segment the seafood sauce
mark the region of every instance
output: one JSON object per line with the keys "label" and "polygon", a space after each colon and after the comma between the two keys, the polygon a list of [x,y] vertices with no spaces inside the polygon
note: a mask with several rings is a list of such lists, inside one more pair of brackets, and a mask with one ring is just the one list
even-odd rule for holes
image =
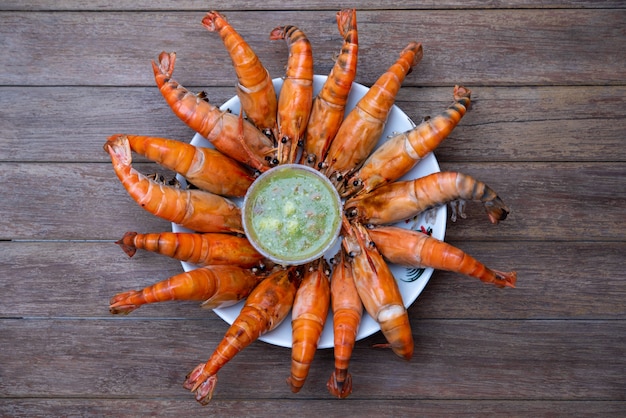
{"label": "seafood sauce", "polygon": [[335,188],[325,176],[315,170],[305,166],[294,164],[286,164],[274,168],[261,175],[249,189],[244,201],[243,222],[248,239],[257,250],[276,263],[287,265],[303,264],[321,256],[334,244],[341,226],[341,201]]}

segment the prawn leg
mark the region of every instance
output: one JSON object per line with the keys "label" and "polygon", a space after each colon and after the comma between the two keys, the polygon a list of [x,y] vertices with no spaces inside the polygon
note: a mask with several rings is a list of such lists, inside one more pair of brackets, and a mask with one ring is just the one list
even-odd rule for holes
{"label": "prawn leg", "polygon": [[278,326],[285,318],[290,311],[294,300],[297,288],[297,280],[294,268],[276,270],[265,279],[250,293],[239,315],[228,329],[224,337],[206,363],[199,364],[186,378],[183,387],[195,393],[196,400],[204,405],[209,404],[217,382],[217,372],[238,353],[253,342],[260,336]]}

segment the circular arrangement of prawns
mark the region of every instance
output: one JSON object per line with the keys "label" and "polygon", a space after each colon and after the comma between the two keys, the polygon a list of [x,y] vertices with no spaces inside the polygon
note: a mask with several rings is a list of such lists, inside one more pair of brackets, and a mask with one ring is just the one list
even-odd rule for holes
{"label": "circular arrangement of prawns", "polygon": [[[287,382],[293,392],[298,392],[305,383],[329,309],[333,320],[335,367],[326,386],[332,395],[345,399],[352,391],[352,379],[348,367],[363,310],[378,322],[392,352],[409,361],[413,353],[413,340],[408,318],[398,287],[387,263],[452,271],[501,287],[514,287],[517,273],[492,270],[458,248],[423,233],[386,225],[413,216],[438,205],[468,201],[482,202],[492,224],[505,219],[510,210],[489,186],[467,175],[454,172],[436,173],[407,182],[397,181],[443,141],[460,121],[470,105],[471,90],[457,85],[453,91],[454,103],[441,113],[388,140],[372,153],[402,82],[423,57],[422,43],[409,42],[394,62],[350,112],[345,111],[348,95],[356,74],[358,51],[358,35],[355,9],[337,11],[337,25],[344,40],[341,51],[320,93],[313,97],[313,56],[307,36],[293,24],[272,29],[270,39],[285,39],[290,53],[283,87],[277,97],[271,77],[252,49],[220,13],[211,10],[202,21],[203,26],[220,36],[231,57],[238,79],[237,92],[242,108],[240,116],[221,111],[202,96],[191,92],[172,79],[176,55],[163,51],[152,65],[157,86],[175,114],[214,146],[215,150],[202,148],[171,139],[121,134],[112,135],[103,147],[111,157],[114,170],[132,199],[152,214],[196,231],[188,233],[127,233],[117,242],[130,257],[139,248],[198,265],[197,269],[174,276],[139,291],[132,290],[115,295],[110,302],[111,314],[126,314],[145,304],[173,300],[198,300],[209,309],[231,305],[245,299],[245,305],[208,361],[197,366],[187,377],[183,386],[192,391],[199,402],[207,405],[213,394],[219,370],[242,349],[281,323],[292,312],[292,367]],[[276,165],[297,162],[321,170],[345,199],[341,247],[329,265],[323,257],[302,266],[276,266],[257,253],[243,234],[240,209],[228,197],[243,197],[257,175]],[[184,176],[198,188],[182,190],[156,181],[132,169],[132,151]]]}

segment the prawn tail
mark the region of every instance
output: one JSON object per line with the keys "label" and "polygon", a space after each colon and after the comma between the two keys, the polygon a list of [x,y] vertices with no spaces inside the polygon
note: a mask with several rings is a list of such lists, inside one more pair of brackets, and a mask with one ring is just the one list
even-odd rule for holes
{"label": "prawn tail", "polygon": [[500,287],[506,287],[515,288],[515,284],[517,280],[517,272],[504,272],[496,270],[493,270],[495,274],[497,282],[495,283]]}
{"label": "prawn tail", "polygon": [[497,196],[494,199],[484,202],[484,206],[491,223],[496,224],[500,221],[505,220],[510,212],[510,210],[502,200]]}

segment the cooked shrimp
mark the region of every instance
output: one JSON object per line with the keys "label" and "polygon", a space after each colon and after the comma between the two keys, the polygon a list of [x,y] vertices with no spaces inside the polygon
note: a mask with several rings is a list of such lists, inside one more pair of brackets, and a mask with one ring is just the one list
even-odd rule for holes
{"label": "cooked shrimp", "polygon": [[331,277],[331,304],[333,315],[334,349],[335,368],[327,383],[327,388],[331,394],[340,398],[346,398],[352,391],[352,378],[348,370],[349,363],[355,343],[363,311],[363,305],[357,291],[353,276],[352,267],[345,254],[343,247],[334,258],[334,267]]}
{"label": "cooked shrimp", "polygon": [[116,242],[131,258],[138,249],[149,251],[200,266],[211,265],[234,265],[245,268],[250,268],[264,265],[264,257],[254,249],[247,238],[229,234],[215,233],[203,233],[169,232],[140,234],[136,232],[127,232],[122,238]]}
{"label": "cooked shrimp", "polygon": [[268,169],[275,150],[271,140],[248,121],[243,119],[243,113],[239,116],[222,111],[203,98],[191,93],[172,78],[176,57],[175,53],[162,52],[159,56],[158,63],[152,62],[153,69],[156,82],[163,96],[176,115],[192,129],[207,139],[222,153],[259,171],[264,171]]}
{"label": "cooked shrimp", "polygon": [[291,310],[297,288],[297,281],[294,268],[277,270],[261,282],[249,295],[239,315],[227,331],[224,337],[207,362],[199,365],[187,376],[183,386],[195,393],[196,400],[205,406],[210,401],[217,382],[217,372],[238,353],[254,341],[261,335],[273,329],[280,324]]}
{"label": "cooked shrimp", "polygon": [[343,9],[337,13],[337,24],[344,41],[341,52],[337,58],[335,64],[321,90],[314,99],[310,117],[308,123],[301,162],[310,166],[315,166],[324,159],[327,151],[343,120],[346,105],[353,81],[356,75],[358,56],[358,37],[356,15],[356,9]]}
{"label": "cooked shrimp", "polygon": [[190,182],[200,189],[224,196],[243,197],[254,179],[253,173],[234,160],[211,148],[198,147],[184,142],[171,139],[132,135],[114,135],[108,139],[112,140],[119,136],[125,136],[128,140],[132,151],[136,152],[161,165],[182,175]]}
{"label": "cooked shrimp", "polygon": [[250,46],[218,11],[209,11],[202,21],[203,26],[210,31],[218,33],[228,51],[238,78],[237,91],[241,106],[247,117],[256,127],[268,136],[274,136],[276,129],[277,98],[273,83],[269,73]]}
{"label": "cooked shrimp", "polygon": [[504,272],[491,269],[460,249],[421,232],[390,226],[382,226],[368,230],[369,234],[376,246],[385,258],[392,263],[412,268],[430,267],[436,269],[450,271],[476,278],[486,283],[490,283],[500,287],[515,287],[517,276],[516,272]]}
{"label": "cooked shrimp", "polygon": [[[347,201],[344,208],[347,216],[352,219],[357,219],[362,223],[375,225],[393,223],[411,218],[431,208],[447,203],[461,202],[465,200],[481,201],[491,222],[495,224],[505,219],[510,211],[494,190],[484,183],[464,174],[456,172],[437,172],[414,180],[391,183],[378,188],[367,194],[355,196]],[[460,203],[458,216],[465,217]],[[457,214],[454,210],[452,220],[455,221]]]}
{"label": "cooked shrimp", "polygon": [[309,372],[323,328],[327,319],[330,301],[329,266],[323,257],[308,264],[301,283],[296,294],[292,310],[292,352],[291,375],[287,378],[287,382],[293,393],[298,393],[304,384]]}
{"label": "cooked shrimp", "polygon": [[110,302],[110,312],[114,314],[127,314],[145,304],[177,300],[203,301],[202,306],[208,309],[222,308],[235,304],[250,294],[250,293],[262,279],[251,270],[231,265],[215,265],[203,267],[176,275],[138,291],[133,290],[115,295]]}
{"label": "cooked shrimp", "polygon": [[350,173],[358,168],[374,148],[382,133],[390,110],[393,105],[397,94],[405,77],[422,58],[423,52],[421,43],[411,42],[401,53],[398,59],[375,83],[348,114],[339,129],[322,164],[322,170],[334,183],[339,184]]}
{"label": "cooked shrimp", "polygon": [[438,147],[441,142],[448,136],[466,112],[470,102],[470,90],[463,87],[455,86],[454,91],[454,103],[443,112],[431,118],[425,120],[415,128],[391,137],[370,155],[359,170],[341,185],[346,189],[339,192],[345,197],[358,191],[361,194],[370,192],[380,186],[395,181],[407,173],[424,157]]}
{"label": "cooked shrimp", "polygon": [[279,128],[278,141],[278,159],[281,164],[295,162],[298,148],[304,138],[306,128],[310,115],[313,97],[313,57],[310,43],[304,32],[292,25],[274,28],[269,36],[271,40],[285,39],[289,48],[289,55],[285,78],[279,94],[277,123]]}
{"label": "cooked shrimp", "polygon": [[399,356],[407,360],[412,357],[414,346],[413,338],[407,312],[403,302],[401,294],[394,276],[371,240],[364,226],[354,223],[351,227],[347,227],[348,233],[344,238],[344,247],[352,259],[353,276],[359,296],[367,312],[380,326],[382,332],[393,351]]}
{"label": "cooked shrimp", "polygon": [[240,210],[236,204],[225,198],[211,193],[195,189],[191,190],[183,190],[155,182],[131,167],[132,157],[128,139],[122,136],[114,138],[105,144],[104,149],[110,154],[114,170],[118,177],[129,194],[143,209],[165,220],[176,223],[199,232],[226,232],[243,233]]}

